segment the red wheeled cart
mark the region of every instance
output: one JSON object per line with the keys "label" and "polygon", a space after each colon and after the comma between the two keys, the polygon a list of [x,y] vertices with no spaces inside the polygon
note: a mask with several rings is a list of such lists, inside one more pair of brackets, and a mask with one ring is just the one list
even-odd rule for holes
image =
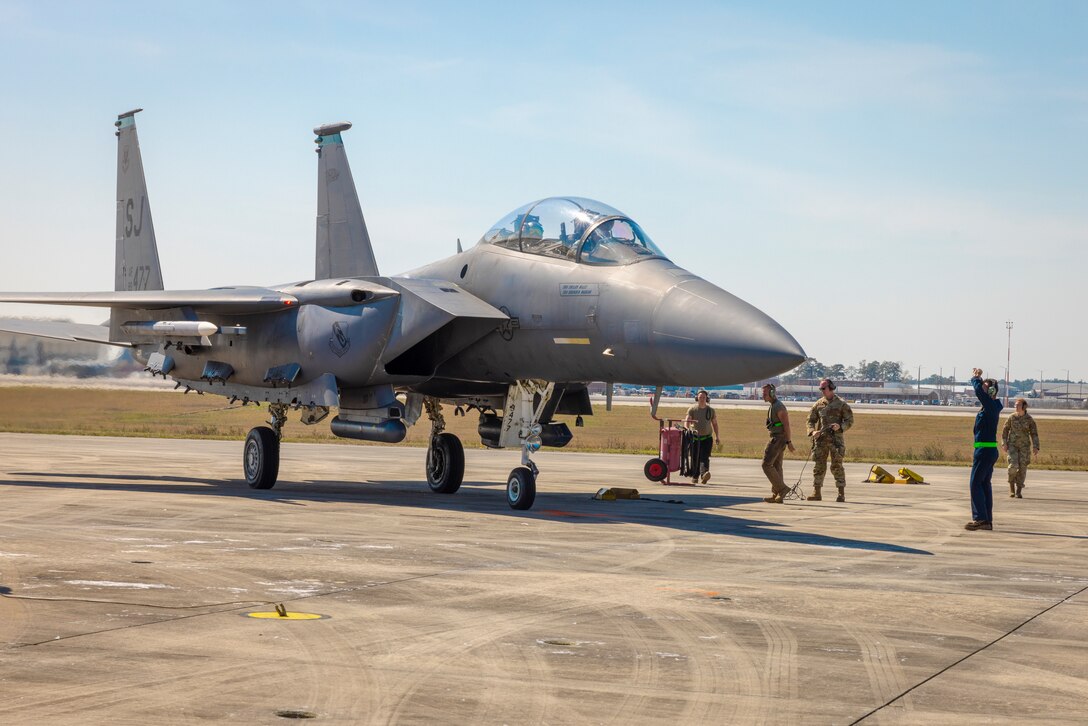
{"label": "red wheeled cart", "polygon": [[651,407],[651,417],[659,422],[659,457],[648,460],[644,467],[644,474],[650,481],[663,483],[667,485],[675,485],[688,484],[685,482],[671,482],[671,474],[681,470],[683,441],[686,430],[683,424],[684,419],[662,419],[657,417]]}

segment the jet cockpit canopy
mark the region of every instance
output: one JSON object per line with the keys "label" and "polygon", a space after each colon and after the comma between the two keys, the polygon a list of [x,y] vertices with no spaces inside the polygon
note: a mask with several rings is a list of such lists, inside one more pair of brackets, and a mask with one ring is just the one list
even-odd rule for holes
{"label": "jet cockpit canopy", "polygon": [[595,200],[577,197],[551,197],[526,204],[500,219],[480,240],[480,244],[491,244],[528,253],[562,258],[586,264],[607,265],[624,265],[649,258],[666,258],[638,224],[618,210]]}

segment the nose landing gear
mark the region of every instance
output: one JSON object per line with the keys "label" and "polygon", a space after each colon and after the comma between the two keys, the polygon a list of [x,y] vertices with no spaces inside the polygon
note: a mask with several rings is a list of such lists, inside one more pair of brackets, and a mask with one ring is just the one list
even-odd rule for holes
{"label": "nose landing gear", "polygon": [[518,466],[511,471],[507,483],[507,497],[509,506],[516,510],[527,510],[531,508],[535,500],[536,490],[536,475],[534,471],[536,467]]}
{"label": "nose landing gear", "polygon": [[522,464],[510,471],[507,482],[507,498],[509,506],[516,510],[528,510],[533,506],[536,494],[536,479],[540,471],[529,455],[539,450],[542,444],[540,419],[555,390],[555,383],[533,380],[523,380],[511,385],[509,389],[502,423],[501,442],[505,445],[520,444]]}

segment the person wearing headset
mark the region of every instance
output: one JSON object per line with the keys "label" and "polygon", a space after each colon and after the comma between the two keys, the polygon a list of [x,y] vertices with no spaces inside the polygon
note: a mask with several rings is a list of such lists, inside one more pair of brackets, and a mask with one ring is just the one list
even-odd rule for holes
{"label": "person wearing headset", "polygon": [[772,496],[763,498],[763,502],[783,504],[785,495],[791,490],[785,483],[783,475],[783,459],[787,447],[792,454],[796,450],[792,443],[789,417],[785,405],[776,398],[776,387],[772,384],[764,384],[762,388],[763,400],[770,404],[766,419],[766,424],[770,437],[763,456],[762,468],[772,487]]}
{"label": "person wearing headset", "polygon": [[693,432],[695,449],[693,458],[695,462],[694,473],[692,480],[693,484],[709,482],[710,476],[710,457],[712,444],[720,444],[716,414],[713,408],[709,407],[708,403],[709,393],[705,390],[700,390],[696,397],[697,405],[690,407],[687,412],[685,423]]}
{"label": "person wearing headset", "polygon": [[969,484],[973,519],[964,526],[969,531],[982,530],[992,530],[992,510],[993,506],[992,483],[992,473],[998,458],[997,424],[1003,407],[998,397],[998,382],[993,378],[982,379],[982,369],[974,367],[971,382],[975,394],[982,406],[975,419],[974,428],[974,452]]}
{"label": "person wearing headset", "polygon": [[807,422],[808,436],[812,438],[813,474],[814,493],[806,499],[813,501],[822,501],[821,490],[827,467],[827,458],[831,457],[831,469],[838,491],[837,502],[845,502],[845,489],[846,481],[843,463],[845,452],[844,432],[853,425],[853,415],[850,406],[835,394],[836,386],[832,380],[826,378],[821,381],[819,386],[822,396],[812,407]]}

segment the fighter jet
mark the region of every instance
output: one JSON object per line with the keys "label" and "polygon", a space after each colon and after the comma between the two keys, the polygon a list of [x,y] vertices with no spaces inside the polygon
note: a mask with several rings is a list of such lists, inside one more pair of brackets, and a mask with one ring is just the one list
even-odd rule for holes
{"label": "fighter jet", "polygon": [[522,461],[510,471],[506,492],[509,506],[520,511],[533,506],[539,469],[530,456],[544,446],[563,447],[573,438],[569,428],[555,417],[592,415],[587,382],[606,381],[609,395],[615,382],[657,387],[656,406],[663,385],[724,385],[770,377],[802,363],[806,355],[796,340],[763,312],[672,262],[635,220],[609,205],[579,197],[551,197],[527,203],[499,219],[473,247],[397,276],[380,276],[343,143],[349,122],[317,126],[318,196],[315,278],[281,285],[224,287],[207,290],[165,290],[135,122],[136,109],[118,116],[117,204],[114,290],[109,292],[0,293],[0,302],[102,307],[111,310],[108,326],[6,320],[0,329],[23,334],[125,347],[152,375],[176,380],[176,387],[224,396],[232,402],[267,404],[269,424],[251,429],[243,446],[243,472],[250,487],[268,490],[278,479],[281,430],[290,412],[298,412],[304,424],[317,424],[336,411],[329,425],[334,435],[366,441],[399,443],[424,414],[431,425],[425,472],[430,489],[446,495],[458,491],[464,476],[462,442],[445,428],[443,404],[478,414],[480,441],[488,448],[520,447]]}

